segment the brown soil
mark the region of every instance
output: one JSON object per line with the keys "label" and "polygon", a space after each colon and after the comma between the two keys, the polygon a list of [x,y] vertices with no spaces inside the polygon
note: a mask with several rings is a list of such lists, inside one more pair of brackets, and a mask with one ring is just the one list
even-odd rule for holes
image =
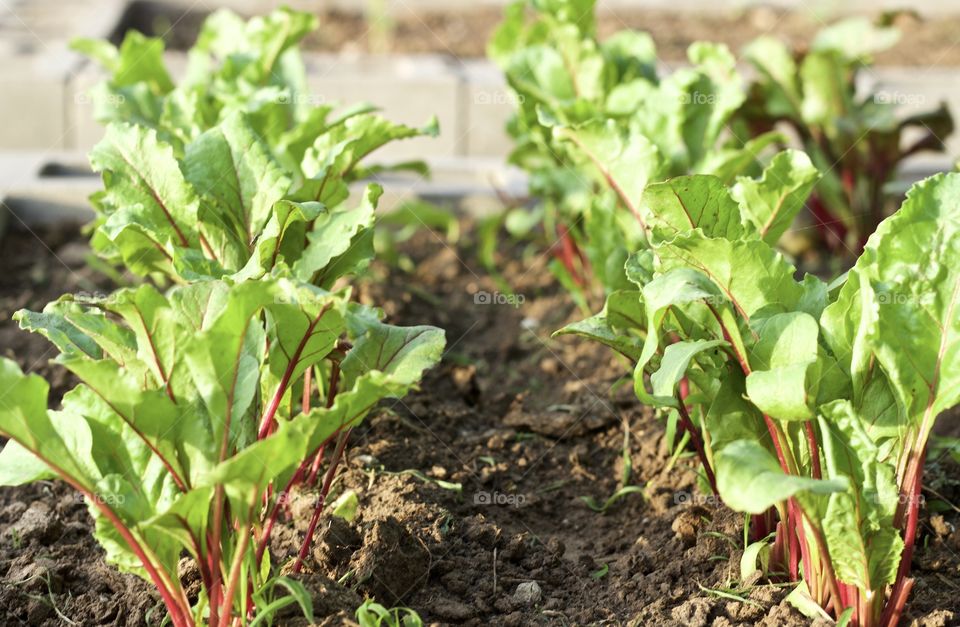
{"label": "brown soil", "polygon": [[[469,241],[453,250],[426,232],[403,247],[417,264],[412,275],[380,266],[375,269],[383,280],[362,285],[359,297],[383,305],[391,322],[434,324],[447,330],[448,347],[444,362],[428,374],[419,391],[379,409],[353,435],[345,469],[334,491],[356,490],[360,504],[356,520],[326,519],[303,575],[324,624],[345,624],[364,596],[372,595],[385,605],[402,604],[417,610],[427,623],[483,625],[586,624],[680,625],[805,625],[809,622],[781,601],[785,591],[757,582],[743,591],[749,603],[708,592],[738,586],[743,519],[698,497],[693,461],[686,457],[669,470],[663,424],[633,399],[630,385],[618,385],[627,368],[602,348],[570,339],[550,340],[550,332],[578,315],[554,284],[541,259],[505,260],[504,275],[524,301],[520,306],[475,303],[475,291],[495,292],[495,283],[478,268]],[[0,624],[57,625],[68,619],[82,625],[156,625],[161,612],[147,584],[109,568],[88,532],[90,523],[80,500],[62,484],[52,483],[0,490]],[[946,625],[960,622],[958,516],[925,518],[915,563],[918,578],[909,612],[918,625]],[[9,233],[3,242],[0,305],[5,320],[17,306],[39,307],[57,293],[83,286],[51,253],[29,234]],[[289,563],[309,514],[310,495],[293,500],[291,517],[275,533],[271,553],[279,563]],[[47,346],[0,322],[0,338],[24,367],[50,374]],[[602,502],[619,487],[624,424],[628,425],[634,484],[644,486],[644,494],[630,494],[599,515],[580,499],[586,495]],[[957,501],[956,467],[944,458],[931,466],[939,493]],[[70,234],[41,233],[46,245],[60,257],[83,240]],[[304,624],[293,611],[280,621],[285,625]],[[105,283],[85,270],[84,280],[95,286]]]}
{"label": "brown soil", "polygon": [[[482,6],[448,12],[402,10],[381,28],[357,12],[320,11],[320,30],[308,40],[308,48],[322,51],[353,52],[437,53],[459,58],[484,57],[486,42],[503,17],[501,8]],[[660,58],[667,62],[685,59],[687,47],[696,40],[723,41],[735,51],[759,35],[774,34],[798,48],[809,42],[817,31],[828,23],[809,13],[783,11],[768,7],[754,7],[745,9],[732,9],[720,15],[656,9],[624,9],[602,11],[598,17],[598,31],[602,38],[624,28],[649,31],[655,40]],[[903,31],[901,44],[877,57],[879,64],[929,67],[960,65],[960,14],[924,19],[908,15],[899,16],[896,23]],[[140,2],[130,15],[128,25],[156,34],[164,34],[173,48],[184,49],[193,44],[203,16],[200,12],[183,14],[168,7]]]}

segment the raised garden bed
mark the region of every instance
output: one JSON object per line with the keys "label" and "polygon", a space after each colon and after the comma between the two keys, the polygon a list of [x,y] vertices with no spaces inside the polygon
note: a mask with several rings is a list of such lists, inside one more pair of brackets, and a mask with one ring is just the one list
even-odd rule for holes
{"label": "raised garden bed", "polygon": [[[663,62],[646,33],[623,32],[603,41],[589,15],[569,12],[576,3],[511,8],[488,49],[512,91],[492,65],[442,56],[362,56],[344,73],[339,55],[294,49],[316,25],[315,15],[284,9],[248,21],[226,11],[214,15],[188,55],[132,30],[120,41],[78,40],[74,48],[95,61],[58,88],[93,94],[105,137],[89,155],[93,176],[76,153],[2,158],[25,187],[2,185],[11,228],[1,236],[0,321],[0,392],[0,484],[0,516],[0,623],[153,625],[380,624],[368,612],[418,613],[430,624],[837,624],[863,627],[952,624],[960,620],[958,432],[960,321],[960,173],[937,174],[901,192],[926,167],[914,154],[944,154],[954,122],[945,108],[907,119],[876,87],[855,81],[859,67],[894,41],[892,29],[856,19],[819,32],[809,50],[790,50],[775,39],[758,40],[741,61],[709,41],[691,46],[688,65]],[[509,128],[517,171],[468,154],[490,104],[518,114]],[[333,95],[391,91],[401,84],[420,99],[399,99],[399,123],[367,106],[326,107]],[[192,12],[167,21],[155,4],[137,3],[126,12],[121,26],[195,34]],[[436,101],[449,134],[428,163],[403,160],[439,135],[436,118],[423,121],[425,104]],[[744,14],[754,27],[783,16],[759,8]],[[390,143],[387,162],[367,158]]]}

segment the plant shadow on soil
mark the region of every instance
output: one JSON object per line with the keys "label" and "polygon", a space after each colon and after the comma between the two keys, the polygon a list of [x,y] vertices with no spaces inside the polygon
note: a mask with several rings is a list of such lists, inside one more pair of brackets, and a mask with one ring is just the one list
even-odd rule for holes
{"label": "plant shadow on soil", "polygon": [[[411,274],[376,265],[381,281],[360,282],[359,299],[384,307],[389,321],[401,324],[433,324],[447,330],[445,361],[428,373],[418,392],[379,407],[352,436],[346,466],[334,491],[355,490],[360,506],[353,522],[326,517],[302,576],[313,596],[317,620],[326,625],[351,624],[353,611],[367,595],[388,606],[403,604],[418,611],[426,623],[488,625],[570,624],[701,625],[806,625],[810,622],[784,603],[785,589],[756,582],[743,593],[745,601],[708,592],[739,586],[743,518],[698,497],[694,461],[686,456],[670,469],[663,422],[635,401],[630,384],[623,384],[628,365],[603,347],[572,339],[550,339],[551,332],[579,316],[546,268],[545,259],[504,259],[503,275],[523,301],[520,306],[476,303],[476,291],[496,292],[495,282],[479,269],[469,242],[454,249],[426,231],[402,246],[416,264]],[[91,524],[82,500],[61,482],[0,489],[0,625],[157,625],[164,611],[147,583],[111,568],[89,533]],[[109,282],[85,266],[86,244],[75,229],[32,234],[10,232],[0,248],[0,348],[25,368],[51,378],[55,401],[74,383],[60,368],[46,363],[55,353],[45,339],[19,331],[9,318],[19,307],[40,308],[63,293],[109,289]],[[924,517],[914,568],[918,577],[906,622],[930,627],[960,622],[960,534],[957,514]],[[275,532],[270,552],[277,563],[290,563],[310,514],[311,494],[303,493],[292,500],[289,517]],[[644,494],[629,494],[599,515],[579,498],[588,495],[601,503],[619,487],[624,424],[629,425],[633,483],[644,487]],[[960,501],[954,462],[944,459],[932,466],[942,499]],[[197,575],[185,563],[181,574],[190,595],[198,591]],[[307,624],[292,609],[278,624]]]}

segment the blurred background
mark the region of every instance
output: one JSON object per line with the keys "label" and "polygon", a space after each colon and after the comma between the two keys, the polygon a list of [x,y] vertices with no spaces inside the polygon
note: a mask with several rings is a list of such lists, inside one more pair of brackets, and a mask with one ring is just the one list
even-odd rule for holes
{"label": "blurred background", "polygon": [[[394,144],[380,156],[391,159],[426,158],[434,167],[434,184],[482,192],[492,186],[523,191],[523,176],[503,165],[513,144],[504,129],[516,105],[500,70],[484,56],[487,41],[503,15],[505,0],[340,0],[277,2],[242,0],[215,3],[207,0],[126,1],[122,0],[0,0],[0,200],[28,222],[84,213],[86,197],[98,182],[87,170],[85,154],[103,134],[95,118],[97,103],[88,90],[104,76],[98,66],[68,48],[75,37],[107,38],[118,44],[131,28],[164,39],[166,63],[174,75],[185,66],[185,52],[194,41],[204,18],[218,8],[230,8],[245,16],[263,14],[282,4],[318,14],[321,26],[305,43],[311,102],[372,102],[394,121],[419,125],[436,114],[441,136]],[[945,102],[952,111],[960,110],[960,1],[928,0],[912,3],[907,11],[893,12],[904,5],[894,0],[727,2],[704,0],[599,0],[597,29],[601,37],[627,27],[650,32],[665,71],[684,65],[688,44],[703,39],[727,43],[735,53],[755,37],[771,33],[799,51],[829,22],[854,13],[888,21],[901,29],[900,43],[875,56],[875,64],[857,75],[864,91],[889,99],[904,114],[929,110]],[[921,155],[909,162],[908,180],[949,167],[960,150],[960,134],[953,134],[943,154]]]}

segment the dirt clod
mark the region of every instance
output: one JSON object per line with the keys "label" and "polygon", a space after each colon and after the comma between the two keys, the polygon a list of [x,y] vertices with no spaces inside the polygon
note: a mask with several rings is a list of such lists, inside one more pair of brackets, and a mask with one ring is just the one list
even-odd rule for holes
{"label": "dirt clod", "polygon": [[5,536],[16,542],[28,543],[37,542],[41,543],[48,542],[54,539],[61,533],[63,528],[62,524],[54,514],[52,507],[43,501],[35,501],[23,512],[18,521],[6,530]]}
{"label": "dirt clod", "polygon": [[319,563],[333,567],[339,566],[348,562],[356,551],[361,545],[361,536],[346,520],[337,516],[331,516],[317,534],[314,545],[313,552],[314,559]]}
{"label": "dirt clod", "polygon": [[391,605],[399,604],[425,583],[430,568],[431,558],[430,553],[423,543],[413,535],[392,516],[384,520],[374,522],[373,526],[364,536],[361,549],[356,553],[351,564],[361,588],[367,590],[375,598]]}

